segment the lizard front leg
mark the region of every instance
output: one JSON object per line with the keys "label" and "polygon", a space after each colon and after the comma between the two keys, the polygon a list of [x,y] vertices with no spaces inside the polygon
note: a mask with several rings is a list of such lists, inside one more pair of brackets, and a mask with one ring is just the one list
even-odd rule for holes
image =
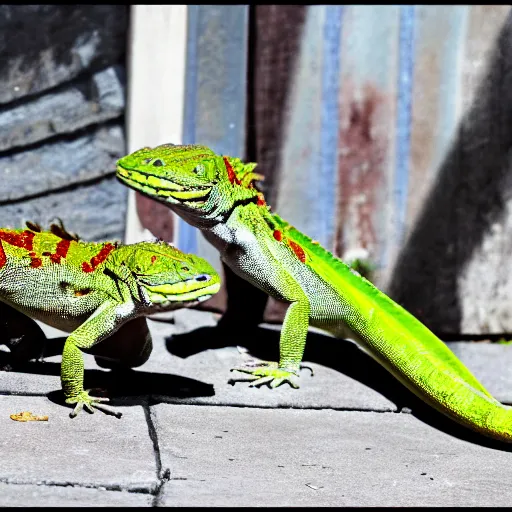
{"label": "lizard front leg", "polygon": [[[297,377],[298,377],[305,346],[309,322],[310,305],[306,295],[295,281],[292,288],[295,299],[290,303],[285,316],[280,336],[280,363],[259,361],[253,364],[233,368],[231,371],[237,371],[251,375],[251,387],[267,384],[274,388],[286,382],[293,388],[298,388]],[[232,379],[233,382],[243,379]]]}
{"label": "lizard front leg", "polygon": [[83,388],[84,374],[84,364],[81,349],[89,349],[93,346],[113,333],[120,323],[115,304],[105,302],[79,327],[68,336],[63,349],[61,368],[61,381],[66,403],[76,405],[70,416],[74,417],[81,411],[84,406],[92,413],[97,408],[121,418],[121,413],[116,412],[109,407],[101,403],[109,399],[93,397]]}

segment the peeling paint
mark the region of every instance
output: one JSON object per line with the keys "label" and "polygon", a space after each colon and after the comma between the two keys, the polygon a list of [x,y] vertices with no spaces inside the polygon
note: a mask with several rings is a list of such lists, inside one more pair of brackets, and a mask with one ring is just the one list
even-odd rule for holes
{"label": "peeling paint", "polygon": [[[384,111],[388,100],[374,84],[366,83],[359,91],[351,84],[346,83],[343,90],[344,119],[342,119],[339,137],[338,179],[339,187],[338,220],[335,241],[335,253],[341,255],[347,251],[355,249],[354,244],[367,250],[372,255],[377,247],[377,237],[374,219],[379,213],[379,198],[380,190],[384,184],[384,169],[388,140],[381,131],[375,129]],[[351,232],[349,239],[346,235],[347,230]]]}

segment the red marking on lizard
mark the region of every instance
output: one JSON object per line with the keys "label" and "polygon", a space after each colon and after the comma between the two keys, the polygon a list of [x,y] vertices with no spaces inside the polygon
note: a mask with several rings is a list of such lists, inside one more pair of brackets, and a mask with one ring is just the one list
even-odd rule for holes
{"label": "red marking on lizard", "polygon": [[283,236],[281,231],[277,230],[274,230],[273,234],[274,238],[278,241],[282,241]]}
{"label": "red marking on lizard", "polygon": [[263,194],[259,193],[257,196],[257,205],[260,206],[266,206],[266,202],[264,198]]}
{"label": "red marking on lizard", "polygon": [[42,266],[42,259],[40,258],[35,257],[35,253],[30,253],[31,258],[31,262],[30,266],[34,268],[37,268]]}
{"label": "red marking on lizard", "polygon": [[0,242],[0,268],[4,268],[3,267],[6,263],[7,259],[1,241]]}
{"label": "red marking on lizard", "polygon": [[[18,233],[11,231],[0,230],[0,239],[14,246],[27,250],[31,259],[30,267],[36,268],[42,266],[42,262],[41,258],[37,258],[35,252],[33,252],[33,240],[36,234],[31,231],[25,231]],[[6,262],[6,256],[2,245],[0,256],[0,268],[4,266]]]}
{"label": "red marking on lizard", "polygon": [[306,256],[304,251],[302,247],[298,244],[290,240],[288,242],[289,245],[292,249],[297,257],[301,262],[305,263],[306,259]]}
{"label": "red marking on lizard", "polygon": [[109,254],[115,249],[114,245],[110,243],[106,243],[102,248],[98,254],[92,258],[91,257],[90,263],[86,262],[82,262],[82,268],[83,272],[89,273],[94,271],[98,265],[105,261]]}
{"label": "red marking on lizard", "polygon": [[151,258],[151,263],[154,264],[157,258],[154,254]]}
{"label": "red marking on lizard", "polygon": [[35,233],[31,231],[24,231],[20,233],[16,233],[12,231],[8,231],[0,230],[0,240],[3,240],[11,245],[22,248],[32,252],[33,246],[33,240]]}
{"label": "red marking on lizard", "polygon": [[71,243],[71,240],[67,240],[63,239],[57,244],[56,248],[55,253],[50,255],[50,258],[52,262],[57,263],[61,263],[61,259],[64,258],[64,260],[67,256],[68,251]]}
{"label": "red marking on lizard", "polygon": [[227,172],[229,181],[233,184],[235,183],[239,185],[241,184],[240,180],[237,177],[232,167],[227,158],[228,157],[223,157]]}

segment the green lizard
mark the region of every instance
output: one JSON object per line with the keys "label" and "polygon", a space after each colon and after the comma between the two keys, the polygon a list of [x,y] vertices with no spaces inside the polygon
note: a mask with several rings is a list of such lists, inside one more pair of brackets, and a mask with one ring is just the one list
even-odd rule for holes
{"label": "green lizard", "polygon": [[209,298],[219,290],[220,280],[214,269],[203,259],[191,254],[185,254],[165,242],[142,242],[131,245],[122,245],[115,242],[92,243],[79,240],[65,231],[62,226],[52,225],[50,231],[43,231],[35,224],[27,223],[27,229],[0,229],[0,300],[23,314],[70,333],[63,348],[61,368],[61,382],[67,404],[76,404],[70,416],[75,417],[84,406],[93,413],[94,407],[121,416],[102,403],[108,399],[91,396],[83,387],[84,365],[81,350],[87,351],[103,340],[116,340],[116,332],[123,331],[129,336],[128,328],[132,326],[144,336],[147,332],[147,325],[139,322],[142,317],[158,312],[193,306]]}
{"label": "green lizard", "polygon": [[120,181],[143,194],[166,204],[191,225],[200,228],[205,238],[219,250],[222,259],[234,272],[277,299],[289,303],[280,336],[280,363],[262,362],[232,369],[249,374],[255,386],[267,383],[273,388],[285,382],[296,388],[309,325],[319,327],[337,336],[354,340],[362,350],[371,356],[424,401],[464,425],[489,436],[506,441],[512,441],[512,411],[499,403],[445,345],[423,324],[343,262],[269,210],[262,195],[253,185],[261,176],[253,172],[256,164],[243,162],[237,158],[217,155],[207,147],[198,145],[180,146],[168,144],[152,148],[143,148],[117,161],[117,175]]}

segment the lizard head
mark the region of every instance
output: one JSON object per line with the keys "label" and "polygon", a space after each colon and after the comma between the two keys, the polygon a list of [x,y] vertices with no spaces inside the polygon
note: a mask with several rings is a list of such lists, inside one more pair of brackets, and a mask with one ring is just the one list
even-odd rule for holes
{"label": "lizard head", "polygon": [[185,254],[166,242],[143,242],[119,247],[113,254],[108,264],[114,274],[121,264],[127,268],[138,284],[146,293],[152,312],[169,310],[193,306],[210,298],[220,290],[220,277],[211,265],[205,260],[193,254]]}
{"label": "lizard head", "polygon": [[254,181],[262,179],[262,176],[252,172],[256,164],[252,163],[244,164],[239,158],[216,155],[209,147],[198,145],[179,145],[166,144],[153,148],[143,148],[120,159],[117,163],[117,176],[121,182],[149,197],[167,204],[179,213],[185,212],[193,217],[196,211],[202,218],[213,218],[231,210],[235,202],[262,199],[262,195],[253,185]]}

